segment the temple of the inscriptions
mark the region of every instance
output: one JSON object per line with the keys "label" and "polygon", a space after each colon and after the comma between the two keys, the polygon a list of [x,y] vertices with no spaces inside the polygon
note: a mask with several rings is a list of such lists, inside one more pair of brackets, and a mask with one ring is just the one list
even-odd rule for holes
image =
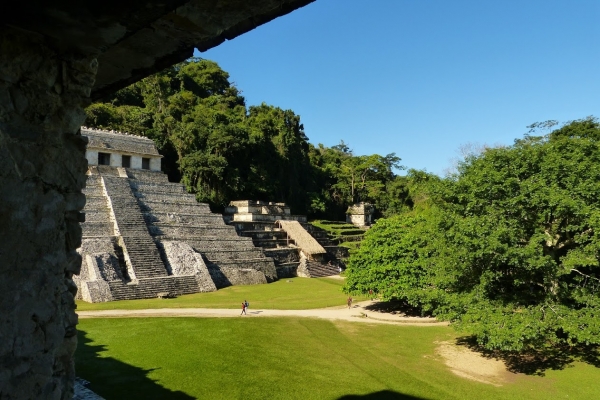
{"label": "temple of the inscriptions", "polygon": [[252,238],[239,236],[234,227],[225,224],[222,216],[211,212],[207,204],[198,203],[193,195],[188,193],[181,184],[168,182],[167,175],[161,172],[161,157],[151,139],[134,135],[83,128],[80,133],[88,139],[86,154],[88,165],[86,189],[85,221],[82,225],[83,239],[79,251],[82,257],[81,274],[73,276],[78,289],[77,298],[92,302],[156,297],[160,294],[178,295],[210,291],[232,285],[265,283],[278,279],[273,259],[265,256],[262,249],[253,245]]}

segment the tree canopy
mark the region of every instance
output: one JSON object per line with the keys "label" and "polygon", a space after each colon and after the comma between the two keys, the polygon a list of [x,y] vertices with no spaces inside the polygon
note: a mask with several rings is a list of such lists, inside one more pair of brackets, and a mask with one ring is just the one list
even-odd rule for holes
{"label": "tree canopy", "polygon": [[216,62],[198,58],[193,58],[140,81],[119,91],[113,97],[87,107],[87,124],[99,128],[112,129],[144,135],[154,140],[160,152],[164,155],[163,168],[172,181],[180,181],[202,201],[210,203],[215,210],[221,210],[230,200],[249,199],[287,202],[294,212],[338,219],[343,218],[347,207],[355,201],[366,201],[378,204],[383,213],[388,212],[386,188],[389,184],[396,193],[401,193],[405,182],[393,172],[398,169],[400,160],[395,154],[355,156],[345,143],[329,148],[310,144],[299,116],[292,111],[265,104],[247,107],[239,90],[229,81],[229,74],[221,69]]}
{"label": "tree canopy", "polygon": [[458,166],[458,172],[446,179],[429,181],[424,190],[430,206],[377,223],[368,233],[359,251],[350,260],[346,290],[353,292],[378,291],[383,298],[402,300],[428,313],[453,322],[460,329],[473,334],[484,348],[517,351],[561,345],[600,345],[600,161],[600,125],[595,118],[570,122],[545,136],[526,136],[507,147],[485,148],[481,154],[470,156]]}

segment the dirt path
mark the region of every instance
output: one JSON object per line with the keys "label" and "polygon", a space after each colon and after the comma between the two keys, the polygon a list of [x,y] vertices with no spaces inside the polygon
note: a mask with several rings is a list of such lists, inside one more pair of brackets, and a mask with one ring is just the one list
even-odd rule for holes
{"label": "dirt path", "polygon": [[[286,310],[256,309],[248,308],[247,315],[240,316],[243,318],[272,317],[300,317],[319,318],[331,320],[343,320],[357,322],[410,325],[415,326],[447,326],[447,322],[440,322],[432,318],[406,317],[366,310],[365,308],[374,302],[366,301],[354,304],[351,309],[344,307],[334,307],[321,309],[303,310]],[[82,311],[78,312],[79,318],[144,317],[239,317],[241,309],[180,308],[164,308],[162,309],[124,310],[110,310]]]}

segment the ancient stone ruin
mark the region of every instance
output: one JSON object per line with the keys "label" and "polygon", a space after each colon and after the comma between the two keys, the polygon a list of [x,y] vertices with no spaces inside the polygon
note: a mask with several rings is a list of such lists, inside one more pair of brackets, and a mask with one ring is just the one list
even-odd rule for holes
{"label": "ancient stone ruin", "polygon": [[160,171],[160,156],[152,140],[139,136],[82,128],[81,133],[90,140],[86,153],[89,164],[85,192],[87,201],[85,208],[86,221],[82,224],[83,232],[82,247],[78,250],[83,259],[81,273],[73,277],[78,289],[77,298],[90,302],[147,298],[154,298],[160,295],[177,295],[210,291],[232,285],[266,283],[278,278],[272,258],[265,257],[262,249],[253,247],[252,239],[238,236],[234,228],[225,224],[221,215],[212,213],[207,204],[198,203],[193,195],[187,193],[183,185],[168,182],[167,176]]}
{"label": "ancient stone ruin", "polygon": [[361,202],[350,206],[346,212],[346,222],[350,223],[358,227],[362,228],[366,227],[370,227],[372,223],[372,217],[375,210],[374,206],[369,203]]}
{"label": "ancient stone ruin", "polygon": [[191,57],[195,48],[204,51],[307,4],[313,0],[263,0],[255,2],[232,0],[209,2],[202,0],[145,0],[89,2],[75,2],[52,0],[25,0],[3,5],[0,15],[0,339],[0,399],[71,399],[73,395],[74,373],[73,354],[77,345],[76,317],[74,299],[77,288],[72,279],[80,270],[82,260],[76,249],[81,246],[82,234],[80,225],[85,199],[82,190],[86,182],[86,139],[78,133],[85,119],[84,108],[94,99],[98,99],[164,68]]}
{"label": "ancient stone ruin", "polygon": [[227,223],[233,226],[242,237],[252,238],[254,244],[264,249],[265,256],[274,258],[278,277],[280,278],[297,276],[306,277],[319,277],[335,275],[339,273],[340,258],[347,255],[347,251],[333,244],[325,232],[307,223],[306,215],[292,215],[290,207],[283,203],[244,200],[230,202],[229,206],[225,208],[224,218]]}

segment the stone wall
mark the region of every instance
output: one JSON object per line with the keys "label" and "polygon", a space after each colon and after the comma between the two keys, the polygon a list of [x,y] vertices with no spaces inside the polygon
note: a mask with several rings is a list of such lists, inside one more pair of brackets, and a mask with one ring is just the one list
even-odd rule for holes
{"label": "stone wall", "polygon": [[215,291],[217,289],[200,254],[194,251],[192,247],[185,243],[176,241],[164,241],[157,244],[163,255],[165,263],[170,274],[178,276],[185,275],[195,275],[201,292]]}
{"label": "stone wall", "polygon": [[219,267],[211,267],[209,270],[211,277],[218,289],[234,285],[267,284],[267,279],[263,273],[254,269],[245,268]]}
{"label": "stone wall", "polygon": [[85,184],[86,161],[84,156],[86,141],[78,134],[85,117],[82,107],[89,97],[97,69],[95,58],[66,55],[60,56],[47,45],[42,36],[0,25],[0,227],[0,311],[0,399],[71,399],[73,395],[74,366],[73,357],[77,342],[74,296],[76,288],[71,276],[79,271],[82,259],[75,250],[81,245],[80,211],[86,202],[81,190]]}
{"label": "stone wall", "polygon": [[299,276],[298,273],[298,263],[294,263],[290,265],[279,265],[276,267],[277,275],[279,279],[296,277]]}
{"label": "stone wall", "polygon": [[118,245],[115,237],[108,237],[104,238],[84,239],[81,248],[77,250],[82,256],[82,266],[79,274],[73,276],[73,280],[79,289],[75,298],[90,302],[102,302],[114,300],[107,281],[123,281],[126,277],[125,266],[120,264],[118,256],[115,249]]}

